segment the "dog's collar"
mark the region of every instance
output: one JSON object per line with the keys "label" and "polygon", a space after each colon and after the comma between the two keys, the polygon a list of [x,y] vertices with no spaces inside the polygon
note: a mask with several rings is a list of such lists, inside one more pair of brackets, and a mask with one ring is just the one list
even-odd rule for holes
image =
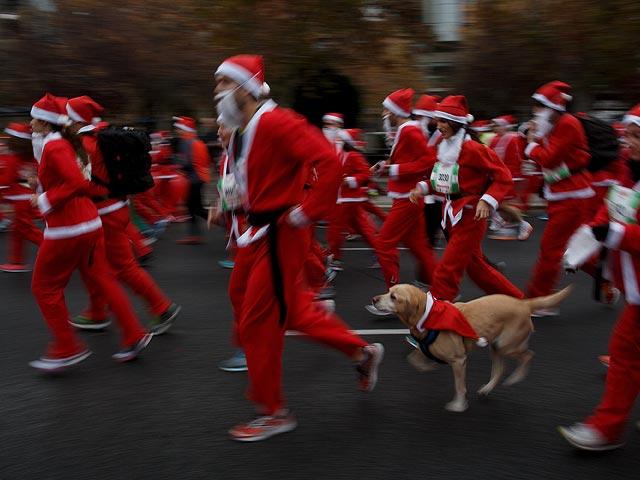
{"label": "dog's collar", "polygon": [[425,312],[418,321],[415,327],[418,331],[423,332],[427,330],[427,329],[424,325],[427,319],[434,304],[434,300],[430,292],[426,292],[426,301]]}

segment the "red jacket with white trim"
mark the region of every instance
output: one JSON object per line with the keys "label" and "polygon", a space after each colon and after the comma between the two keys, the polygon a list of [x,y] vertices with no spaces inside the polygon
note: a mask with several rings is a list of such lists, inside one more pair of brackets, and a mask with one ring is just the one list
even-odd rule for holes
{"label": "red jacket with white trim", "polygon": [[545,185],[545,198],[551,201],[569,198],[589,198],[594,194],[590,186],[591,177],[586,168],[591,158],[588,147],[586,135],[578,119],[569,114],[562,114],[549,134],[543,139],[541,144],[531,143],[525,148],[525,154],[532,160],[539,164],[542,168],[551,170],[559,168],[563,163],[569,168],[571,175],[554,183]]}
{"label": "red jacket with white trim", "polygon": [[370,176],[369,166],[363,155],[356,151],[342,151],[340,155],[342,162],[342,174],[343,182],[341,185],[338,196],[337,203],[354,202],[367,201],[367,188],[363,189],[368,183]]}
{"label": "red jacket with white trim", "polygon": [[409,193],[433,165],[435,161],[435,150],[427,146],[427,140],[419,123],[411,120],[399,126],[389,160],[389,166],[388,197],[408,197]]}
{"label": "red jacket with white trim", "polygon": [[522,178],[522,174],[521,170],[522,160],[520,148],[520,138],[518,134],[513,132],[508,132],[503,135],[495,135],[491,140],[489,147],[497,153],[501,160],[507,167],[511,173],[513,180]]}
{"label": "red jacket with white trim", "polygon": [[38,205],[46,220],[45,238],[63,238],[77,236],[101,228],[101,224],[96,207],[89,197],[89,184],[83,175],[77,163],[75,152],[71,144],[58,134],[49,134],[43,152],[38,171],[38,176],[43,192],[38,199]]}
{"label": "red jacket with white trim", "polygon": [[[335,205],[341,177],[341,167],[334,148],[318,128],[308,123],[305,118],[291,110],[278,107],[271,99],[262,104],[241,135],[235,131],[227,152],[229,160],[234,162],[237,180],[244,196],[245,211],[263,213],[287,209],[302,204],[297,216],[297,223],[307,224],[324,218]],[[312,170],[317,171],[317,180],[311,189],[303,189]],[[237,141],[243,142],[239,158],[235,158]]]}

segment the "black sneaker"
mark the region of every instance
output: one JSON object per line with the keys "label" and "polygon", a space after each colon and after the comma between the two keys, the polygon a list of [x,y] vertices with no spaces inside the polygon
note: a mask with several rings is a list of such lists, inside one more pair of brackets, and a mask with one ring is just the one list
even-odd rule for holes
{"label": "black sneaker", "polygon": [[112,359],[118,362],[127,362],[135,359],[148,345],[152,339],[154,333],[146,333],[140,340],[133,345],[125,348],[112,355]]}
{"label": "black sneaker", "polygon": [[180,312],[182,307],[174,303],[172,303],[165,312],[160,315],[155,317],[151,320],[149,328],[151,332],[155,335],[160,335],[166,332],[171,326],[173,322]]}

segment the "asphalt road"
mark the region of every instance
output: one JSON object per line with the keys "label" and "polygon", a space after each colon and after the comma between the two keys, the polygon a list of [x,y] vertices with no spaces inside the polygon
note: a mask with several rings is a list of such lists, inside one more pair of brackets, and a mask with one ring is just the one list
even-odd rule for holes
{"label": "asphalt road", "polygon": [[[410,349],[401,335],[376,333],[366,339],[385,344],[386,354],[377,388],[370,394],[359,393],[350,361],[338,353],[300,338],[288,338],[285,349],[284,376],[287,398],[300,423],[296,431],[253,444],[237,444],[227,438],[226,429],[251,417],[252,407],[243,397],[247,374],[220,372],[215,365],[232,351],[229,342],[231,310],[225,293],[230,271],[219,268],[215,262],[225,257],[222,231],[210,231],[207,245],[184,246],[173,243],[187,228],[175,224],[158,243],[150,271],[167,293],[184,308],[170,333],[155,339],[140,358],[129,364],[116,364],[109,358],[118,348],[117,329],[83,335],[93,350],[91,358],[66,373],[47,377],[32,370],[26,363],[43,353],[49,334],[29,289],[31,274],[0,274],[3,314],[0,318],[2,363],[0,382],[0,479],[357,479],[633,479],[640,470],[640,432],[629,426],[626,447],[613,453],[590,455],[573,451],[556,432],[556,426],[582,420],[600,400],[606,371],[595,358],[607,351],[608,336],[620,307],[609,308],[591,301],[591,281],[583,274],[562,278],[563,285],[572,280],[577,287],[562,306],[560,318],[536,319],[532,347],[536,352],[529,377],[519,385],[497,388],[487,400],[474,393],[489,378],[490,366],[486,350],[471,355],[468,369],[469,411],[458,415],[444,410],[444,404],[453,397],[453,377],[447,365],[421,375],[404,360]],[[401,329],[398,320],[372,317],[361,307],[385,288],[379,270],[368,270],[369,252],[349,250],[344,257],[347,267],[334,282],[338,291],[337,312],[355,329]],[[507,261],[506,275],[523,288],[534,262],[544,222],[534,220],[535,232],[527,242],[485,241],[485,253],[494,261]],[[72,313],[81,311],[87,298],[76,276],[65,293]],[[413,280],[412,259],[403,252],[401,279]],[[482,294],[466,279],[462,291],[465,301]],[[143,304],[133,299],[142,319],[149,320]],[[6,252],[6,234],[1,234],[0,252]],[[352,249],[364,246],[355,241],[344,246]]]}

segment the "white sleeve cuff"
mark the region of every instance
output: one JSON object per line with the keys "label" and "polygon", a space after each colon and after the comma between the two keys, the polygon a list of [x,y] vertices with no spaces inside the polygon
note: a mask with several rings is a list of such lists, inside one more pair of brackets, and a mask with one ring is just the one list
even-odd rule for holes
{"label": "white sleeve cuff", "polygon": [[350,188],[356,188],[358,187],[357,180],[355,177],[346,177],[346,180]]}
{"label": "white sleeve cuff", "polygon": [[37,204],[40,211],[43,215],[47,214],[52,208],[52,207],[47,198],[46,192],[38,196],[37,200]]}
{"label": "white sleeve cuff", "polygon": [[426,181],[421,181],[417,183],[416,187],[421,191],[423,196],[426,196],[429,192],[430,191],[429,187],[429,183]]}
{"label": "white sleeve cuff", "polygon": [[312,223],[303,211],[301,205],[293,210],[289,213],[289,217],[290,223],[299,228],[308,226]]}
{"label": "white sleeve cuff", "polygon": [[499,203],[495,198],[488,194],[483,194],[480,200],[482,200],[489,204],[494,210],[496,210],[498,206]]}
{"label": "white sleeve cuff", "polygon": [[393,164],[389,166],[388,174],[389,178],[396,179],[398,179],[397,178],[399,174],[399,164]]}
{"label": "white sleeve cuff", "polygon": [[609,230],[606,238],[604,244],[607,248],[615,250],[619,249],[619,247],[625,232],[625,226],[617,222],[610,222],[609,226]]}
{"label": "white sleeve cuff", "polygon": [[533,143],[529,143],[525,149],[525,154],[528,158],[529,157],[531,153],[539,144],[532,142]]}

